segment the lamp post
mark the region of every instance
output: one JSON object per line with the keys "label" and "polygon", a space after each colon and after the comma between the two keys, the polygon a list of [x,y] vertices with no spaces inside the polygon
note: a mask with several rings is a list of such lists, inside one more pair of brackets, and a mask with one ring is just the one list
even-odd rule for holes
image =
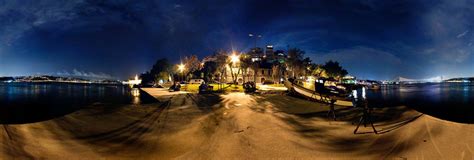
{"label": "lamp post", "polygon": [[237,62],[239,62],[240,61],[239,56],[234,53],[231,55],[231,61],[234,66]]}
{"label": "lamp post", "polygon": [[232,56],[231,54],[230,59],[231,63],[229,64],[232,76],[234,83],[235,84],[237,80],[238,73],[236,74],[234,74],[233,69],[234,65],[235,67],[237,62],[238,63],[240,60],[240,56],[235,54],[236,53],[232,53]]}
{"label": "lamp post", "polygon": [[253,37],[255,37],[254,42],[254,52],[257,52],[255,51],[257,44],[258,37],[259,38],[263,37],[260,35],[255,35],[251,33],[250,32],[248,36],[252,38]]}
{"label": "lamp post", "polygon": [[181,78],[182,81],[184,79],[184,75],[185,65],[181,63],[181,64],[178,65],[178,69],[182,76],[182,80]]}

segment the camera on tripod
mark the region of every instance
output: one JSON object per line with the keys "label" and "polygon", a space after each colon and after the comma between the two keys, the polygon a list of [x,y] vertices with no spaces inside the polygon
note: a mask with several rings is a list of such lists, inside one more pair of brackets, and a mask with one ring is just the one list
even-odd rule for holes
{"label": "camera on tripod", "polygon": [[375,134],[378,134],[373,124],[371,113],[371,109],[368,104],[368,101],[366,97],[366,87],[362,85],[354,85],[352,89],[351,97],[352,97],[353,106],[358,109],[362,111],[362,115],[361,115],[357,126],[354,131],[354,134],[357,134],[357,132],[361,124],[364,124],[364,128],[365,127],[369,124],[370,124]]}

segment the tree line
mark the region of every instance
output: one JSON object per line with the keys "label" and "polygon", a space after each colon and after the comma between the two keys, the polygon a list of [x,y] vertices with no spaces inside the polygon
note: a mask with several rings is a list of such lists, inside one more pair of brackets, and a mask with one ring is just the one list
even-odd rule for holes
{"label": "tree line", "polygon": [[[183,81],[185,80],[199,78],[211,83],[216,82],[223,82],[225,75],[231,75],[233,83],[237,83],[237,79],[240,75],[243,79],[244,82],[249,81],[256,81],[256,74],[251,71],[258,71],[262,62],[260,61],[253,61],[251,55],[255,54],[255,50],[240,54],[238,53],[230,53],[220,50],[222,51],[217,51],[201,60],[195,55],[185,56],[180,65],[183,65],[183,68],[179,69],[179,65],[170,63],[166,58],[158,59],[150,70],[140,75],[141,79],[144,84],[172,81]],[[305,57],[305,51],[298,48],[290,48],[287,52],[282,61],[271,61],[272,79],[288,78],[292,77],[297,78],[302,77],[313,76],[317,78],[332,78],[336,80],[339,80],[348,74],[347,70],[342,67],[339,62],[330,60],[322,64],[311,63],[312,61],[309,57]],[[227,68],[230,68],[230,74],[229,72]]]}

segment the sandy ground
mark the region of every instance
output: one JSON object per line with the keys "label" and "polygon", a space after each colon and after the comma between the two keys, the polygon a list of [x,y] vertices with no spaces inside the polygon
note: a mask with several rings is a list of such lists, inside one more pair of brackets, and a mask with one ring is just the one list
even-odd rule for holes
{"label": "sandy ground", "polygon": [[449,122],[416,112],[405,107],[374,109],[375,126],[382,134],[374,135],[370,127],[362,127],[359,134],[352,134],[355,127],[354,123],[358,121],[359,111],[349,108],[336,107],[338,118],[336,122],[327,117],[328,106],[284,95],[275,94],[259,95],[248,95],[241,93],[234,93],[219,95],[212,94],[204,95],[182,92],[171,93],[161,89],[143,89],[158,99],[159,103],[139,106],[131,105],[117,108],[105,105],[94,105],[65,116],[48,121],[19,125],[4,125],[0,130],[0,159],[268,159],[272,158],[295,159],[449,159],[474,159],[474,125]]}

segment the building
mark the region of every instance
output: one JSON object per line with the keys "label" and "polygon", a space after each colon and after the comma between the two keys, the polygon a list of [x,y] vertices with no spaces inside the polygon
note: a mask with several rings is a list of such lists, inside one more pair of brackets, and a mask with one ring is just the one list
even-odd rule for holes
{"label": "building", "polygon": [[[252,81],[258,83],[275,83],[279,82],[279,78],[274,77],[272,65],[268,63],[262,61],[258,61],[260,62],[256,62],[258,66],[256,70],[255,71],[252,67],[245,69],[247,70],[240,70],[240,69],[236,67],[232,67],[232,68],[228,66],[225,72],[224,73],[224,81],[227,83],[232,83],[234,79],[235,78],[236,78],[237,82],[237,83],[241,84],[245,82]],[[238,77],[233,77],[232,73],[236,76]]]}
{"label": "building", "polygon": [[255,48],[252,49],[252,52],[249,53],[250,59],[251,57],[252,62],[262,61],[264,57],[264,53],[262,48],[257,47]]}
{"label": "building", "polygon": [[[254,66],[250,67],[245,70],[238,70],[240,69],[235,67],[233,68],[227,67],[224,77],[225,82],[232,83],[235,78],[239,84],[249,81],[253,81],[257,83],[281,83],[284,78],[288,76],[288,73],[284,67],[283,63],[284,64],[286,60],[286,55],[283,50],[273,51],[273,45],[267,45],[264,52],[261,48],[255,48],[250,52],[248,54]],[[232,77],[232,73],[234,73],[234,76],[237,75],[237,77]]]}
{"label": "building", "polygon": [[347,75],[343,77],[341,81],[343,84],[356,84],[357,79],[356,78],[356,77],[348,75]]}
{"label": "building", "polygon": [[133,78],[135,79],[131,79],[127,81],[122,82],[123,84],[127,84],[131,86],[138,85],[140,85],[142,81],[142,80],[138,78],[138,75],[137,75]]}
{"label": "building", "polygon": [[266,58],[273,59],[274,57],[273,45],[267,45],[264,53],[263,58]]}

